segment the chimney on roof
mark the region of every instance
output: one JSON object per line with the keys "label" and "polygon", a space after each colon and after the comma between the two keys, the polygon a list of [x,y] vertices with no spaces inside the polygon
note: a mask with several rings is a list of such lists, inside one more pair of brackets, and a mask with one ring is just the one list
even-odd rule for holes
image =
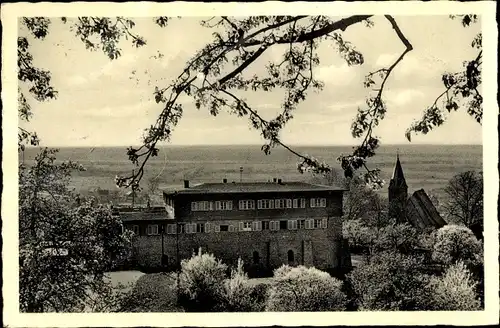
{"label": "chimney on roof", "polygon": [[189,188],[189,180],[184,180],[184,188]]}
{"label": "chimney on roof", "polygon": [[223,180],[223,183],[227,183],[227,179],[225,177]]}
{"label": "chimney on roof", "polygon": [[282,179],[278,179],[278,184],[282,185],[280,184],[282,184]]}
{"label": "chimney on roof", "polygon": [[273,178],[273,182],[276,183],[277,182],[277,178]]}

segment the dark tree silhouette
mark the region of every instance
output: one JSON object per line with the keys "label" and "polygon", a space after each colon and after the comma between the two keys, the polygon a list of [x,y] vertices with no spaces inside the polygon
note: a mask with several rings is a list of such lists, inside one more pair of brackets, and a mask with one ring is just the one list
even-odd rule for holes
{"label": "dark tree silhouette", "polygon": [[91,304],[98,309],[108,309],[118,305],[113,303],[118,300],[113,293],[111,285],[103,279],[105,273],[128,257],[130,249],[131,231],[124,231],[120,219],[112,215],[110,208],[90,200],[82,199],[69,190],[70,172],[83,167],[72,162],[55,163],[55,151],[43,149],[36,157],[33,165],[29,167],[21,164],[19,168],[19,288],[20,311],[25,312],[51,312],[82,311]]}
{"label": "dark tree silhouette", "polygon": [[455,175],[449,182],[445,189],[447,197],[446,203],[443,206],[446,214],[471,229],[478,225],[482,228],[483,216],[483,200],[484,190],[482,172],[478,173],[473,171],[467,171]]}
{"label": "dark tree silhouette", "polygon": [[[213,39],[189,59],[177,78],[168,84],[158,80],[154,90],[155,101],[163,108],[156,121],[147,129],[140,147],[129,147],[126,154],[137,168],[132,175],[117,177],[116,182],[118,186],[138,188],[149,158],[159,155],[158,143],[169,140],[175,127],[183,117],[183,107],[177,100],[181,93],[193,97],[197,108],[205,107],[215,117],[222,109],[248,120],[253,127],[258,130],[266,141],[261,149],[268,155],[274,147],[280,146],[295,154],[300,160],[298,166],[300,172],[326,173],[331,170],[330,166],[320,160],[300,153],[280,140],[280,131],[294,116],[294,112],[310,91],[320,91],[324,84],[315,78],[313,71],[321,62],[316,50],[320,42],[333,43],[349,65],[360,65],[364,63],[363,55],[349,42],[343,39],[343,32],[352,25],[363,24],[369,29],[372,25],[371,15],[355,15],[338,19],[325,16],[255,16],[242,18],[226,17],[216,17],[201,21],[202,26],[214,30]],[[348,155],[337,157],[346,177],[352,177],[355,171],[363,167],[365,181],[376,188],[382,185],[377,169],[369,169],[365,161],[374,155],[381,141],[373,134],[373,129],[384,119],[387,109],[384,99],[384,90],[393,71],[413,47],[393,17],[386,14],[385,19],[404,46],[404,51],[391,65],[368,74],[364,82],[367,92],[366,106],[359,108],[351,128],[352,135],[360,140],[360,144]],[[442,74],[444,90],[424,112],[423,117],[408,128],[406,135],[410,141],[412,133],[426,133],[445,122],[444,113],[463,109],[476,119],[478,123],[482,124],[482,97],[478,89],[481,84],[482,40],[480,32],[469,45],[477,49],[477,56],[466,63],[463,71]],[[89,50],[101,50],[112,60],[121,56],[120,42],[124,37],[138,47],[145,45],[147,40],[133,32],[135,21],[121,17],[80,17],[73,19],[61,18]],[[18,41],[18,76],[20,81],[29,86],[29,93],[36,99],[41,101],[57,97],[57,91],[50,86],[50,73],[34,67],[27,36],[19,36]],[[285,94],[280,113],[274,119],[266,120],[239,95],[243,91],[273,91],[280,88]],[[281,62],[269,62],[266,66],[267,74],[251,75],[255,61],[269,49],[285,45]],[[47,17],[22,18],[22,22],[35,38],[42,39],[47,35],[51,21]],[[20,102],[19,113],[22,118],[28,120],[32,113],[24,91],[20,89],[19,96]],[[21,149],[26,141],[37,144],[37,136],[28,131],[19,129],[19,142]],[[463,27],[477,22],[477,15],[461,15],[460,19]],[[153,20],[161,27],[167,27],[170,17],[157,17]]]}

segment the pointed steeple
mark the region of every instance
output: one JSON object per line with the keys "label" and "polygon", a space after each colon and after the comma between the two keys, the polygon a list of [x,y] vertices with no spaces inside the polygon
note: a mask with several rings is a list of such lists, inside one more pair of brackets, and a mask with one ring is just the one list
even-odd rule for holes
{"label": "pointed steeple", "polygon": [[407,186],[404,175],[403,171],[399,157],[399,151],[397,154],[397,158],[396,163],[394,169],[393,175],[391,179],[391,185],[397,186],[401,186],[405,187]]}
{"label": "pointed steeple", "polygon": [[399,220],[404,220],[405,215],[406,211],[405,212],[408,196],[408,187],[406,183],[398,152],[392,178],[391,178],[388,190],[389,202],[389,214],[390,216]]}

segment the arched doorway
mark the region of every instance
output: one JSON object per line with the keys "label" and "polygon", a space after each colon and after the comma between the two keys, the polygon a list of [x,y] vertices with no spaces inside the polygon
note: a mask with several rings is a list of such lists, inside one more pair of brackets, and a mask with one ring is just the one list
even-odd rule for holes
{"label": "arched doorway", "polygon": [[161,258],[161,266],[166,267],[164,266],[168,266],[168,255],[164,254],[163,254]]}
{"label": "arched doorway", "polygon": [[287,254],[288,256],[288,262],[290,263],[294,262],[295,258],[294,260],[294,254],[293,250],[289,250]]}

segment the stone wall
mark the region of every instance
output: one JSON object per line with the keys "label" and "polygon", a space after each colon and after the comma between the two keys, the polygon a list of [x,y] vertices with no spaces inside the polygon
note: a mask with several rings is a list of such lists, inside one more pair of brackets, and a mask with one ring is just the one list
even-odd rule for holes
{"label": "stone wall", "polygon": [[[330,217],[327,228],[271,231],[272,230],[222,232],[196,233],[191,234],[183,233],[178,235],[169,234],[150,236],[144,235],[136,236],[134,240],[134,257],[138,264],[145,267],[161,267],[162,249],[162,238],[163,240],[163,252],[168,258],[168,266],[175,266],[177,257],[177,239],[178,237],[179,259],[190,258],[201,247],[203,252],[210,252],[228,264],[236,264],[239,257],[249,266],[254,266],[267,269],[274,269],[284,264],[314,266],[321,269],[327,269],[336,268],[339,264],[340,258],[338,241],[341,237],[341,226],[338,222],[342,219],[338,217]],[[289,250],[293,251],[293,262],[289,262],[288,254]],[[258,253],[259,260],[254,264],[254,252]],[[228,220],[218,222],[222,224],[232,222]]]}

